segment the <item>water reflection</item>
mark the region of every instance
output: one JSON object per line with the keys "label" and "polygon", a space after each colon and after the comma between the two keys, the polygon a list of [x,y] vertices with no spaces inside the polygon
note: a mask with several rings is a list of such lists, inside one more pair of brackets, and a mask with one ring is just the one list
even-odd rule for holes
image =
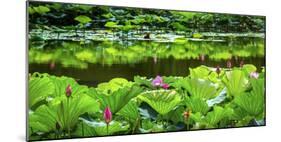
{"label": "water reflection", "polygon": [[174,76],[187,76],[189,73],[188,67],[196,67],[203,64],[204,65],[216,67],[231,67],[235,66],[239,67],[243,64],[255,64],[259,70],[264,64],[264,43],[262,38],[248,38],[246,39],[241,39],[224,42],[216,42],[190,41],[183,43],[162,43],[146,41],[134,41],[122,43],[108,41],[98,42],[91,42],[87,44],[81,44],[78,42],[73,42],[57,41],[41,43],[31,43],[29,49],[29,72],[46,72],[50,74],[61,76],[62,75],[73,77],[83,84],[94,86],[101,82],[109,81],[111,79],[115,77],[123,77],[132,80],[135,75],[153,77],[157,75]]}

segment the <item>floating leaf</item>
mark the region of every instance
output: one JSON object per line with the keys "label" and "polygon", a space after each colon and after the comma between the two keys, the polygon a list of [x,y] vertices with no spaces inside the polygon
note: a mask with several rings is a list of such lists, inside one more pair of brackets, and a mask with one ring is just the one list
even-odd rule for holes
{"label": "floating leaf", "polygon": [[85,24],[90,22],[93,20],[89,17],[84,15],[80,15],[80,16],[75,17],[75,20],[83,24]]}
{"label": "floating leaf", "polygon": [[50,11],[50,9],[48,7],[44,6],[40,6],[36,7],[33,7],[34,11],[35,11],[40,14],[44,14]]}
{"label": "floating leaf", "polygon": [[112,22],[110,21],[108,22],[103,26],[111,28],[115,28],[119,27],[116,22]]}

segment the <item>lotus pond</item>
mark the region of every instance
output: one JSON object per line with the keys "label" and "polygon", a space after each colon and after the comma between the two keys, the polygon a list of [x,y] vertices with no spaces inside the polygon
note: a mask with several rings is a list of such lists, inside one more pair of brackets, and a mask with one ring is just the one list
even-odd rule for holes
{"label": "lotus pond", "polygon": [[28,51],[28,140],[39,140],[120,135],[200,130],[207,129],[244,127],[265,125],[265,64],[264,21],[263,17],[220,14],[213,14],[159,10],[151,10],[70,4],[39,2],[30,2],[28,9],[29,16]]}

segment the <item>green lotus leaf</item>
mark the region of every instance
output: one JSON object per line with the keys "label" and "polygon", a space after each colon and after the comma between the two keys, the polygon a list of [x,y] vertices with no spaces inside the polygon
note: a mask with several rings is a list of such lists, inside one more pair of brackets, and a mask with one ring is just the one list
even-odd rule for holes
{"label": "green lotus leaf", "polygon": [[93,20],[89,17],[84,15],[81,15],[74,18],[74,19],[79,22],[83,24],[85,24],[90,22]]}
{"label": "green lotus leaf", "polygon": [[245,76],[245,73],[243,71],[236,69],[231,70],[233,71],[227,72],[226,73],[226,74],[222,80],[226,87],[227,87],[228,95],[233,96],[237,96],[244,92],[247,88],[247,85],[248,81]]}
{"label": "green lotus leaf", "polygon": [[236,98],[234,100],[235,103],[242,109],[247,112],[250,116],[257,117],[264,112],[264,91],[264,80],[262,79],[258,79],[254,80],[251,80],[251,83],[253,87],[253,90],[249,93],[244,93]]}
{"label": "green lotus leaf", "polygon": [[133,123],[137,121],[138,118],[140,118],[140,114],[138,110],[138,106],[136,101],[132,100],[129,102],[127,102],[129,103],[125,105],[117,114],[123,117],[124,117],[131,122],[133,122]]}
{"label": "green lotus leaf", "polygon": [[207,113],[206,117],[203,120],[204,123],[206,124],[207,128],[212,128],[216,127],[219,122],[223,119],[225,118],[229,118],[233,113],[233,110],[232,109],[227,107],[228,108],[224,108],[219,106],[215,106],[213,111]]}
{"label": "green lotus leaf", "polygon": [[56,99],[62,100],[60,102],[58,101],[52,101],[52,103],[48,103],[47,105],[43,105],[39,107],[31,114],[30,114],[29,120],[31,129],[32,128],[33,132],[47,132],[57,130],[56,125],[57,122],[60,126],[60,130],[67,130],[68,126],[72,130],[78,122],[78,117],[87,112],[89,113],[93,113],[99,111],[99,105],[96,100],[86,95],[77,96],[77,97],[69,98],[64,97],[66,96],[57,97]]}
{"label": "green lotus leaf", "polygon": [[81,118],[79,119],[82,120],[82,123],[79,123],[78,127],[75,132],[75,135],[80,136],[99,136],[112,135],[116,133],[124,132],[128,131],[129,127],[129,124],[125,123],[123,123],[116,121],[112,121],[110,122],[108,128],[108,132],[107,129],[107,124],[104,122],[103,121],[99,122],[95,121],[91,121]]}
{"label": "green lotus leaf", "polygon": [[245,75],[249,75],[252,71],[253,72],[257,71],[257,69],[254,65],[250,64],[244,64],[242,68],[242,70],[247,74]]}
{"label": "green lotus leaf", "polygon": [[102,83],[98,84],[97,91],[105,94],[109,95],[114,92],[120,89],[121,88],[128,86],[127,87],[133,86],[132,85],[133,83],[126,80],[127,79],[121,78],[115,78],[109,81],[110,82]]}
{"label": "green lotus leaf", "polygon": [[111,28],[115,28],[119,27],[116,22],[108,21],[110,22],[108,22],[103,26]]}
{"label": "green lotus leaf", "polygon": [[173,111],[171,111],[164,116],[165,119],[170,120],[175,124],[177,124],[179,122],[184,122],[184,118],[183,114],[185,110],[186,112],[186,110],[183,106],[179,106]]}
{"label": "green lotus leaf", "polygon": [[196,97],[186,97],[186,98],[184,102],[186,103],[186,107],[193,112],[198,113],[196,112],[200,112],[202,114],[206,114],[209,110],[210,109],[207,103],[207,102],[200,98]]}
{"label": "green lotus leaf", "polygon": [[164,129],[163,125],[154,123],[148,119],[144,119],[146,120],[142,120],[142,128],[139,128],[140,132],[143,133],[159,132],[162,132],[166,130]]}
{"label": "green lotus leaf", "polygon": [[65,77],[66,76],[59,77],[53,76],[49,76],[49,77],[52,81],[55,87],[55,90],[52,96],[54,97],[59,96],[63,96],[65,95],[65,91],[67,86],[70,85],[72,89],[72,94],[70,95],[74,96],[78,96],[82,94],[86,94],[88,92],[88,88],[87,86],[79,85],[73,78]]}
{"label": "green lotus leaf", "polygon": [[29,108],[32,109],[35,104],[45,99],[49,96],[54,93],[55,86],[54,85],[51,79],[46,76],[42,76],[44,77],[32,77],[29,79],[28,90]]}
{"label": "green lotus leaf", "polygon": [[215,84],[210,81],[202,79],[194,78],[188,78],[184,80],[181,80],[181,82],[178,82],[182,84],[182,85],[191,95],[193,97],[202,98],[200,99],[207,100],[213,98],[217,96],[216,84]]}
{"label": "green lotus leaf", "polygon": [[117,90],[110,94],[106,94],[99,92],[94,89],[92,89],[90,90],[91,94],[91,96],[99,100],[101,107],[103,110],[108,106],[109,106],[111,111],[113,114],[116,113],[126,105],[131,99],[135,97],[141,93],[143,89],[140,87],[136,85],[134,85],[130,87],[124,87]]}
{"label": "green lotus leaf", "polygon": [[181,98],[177,92],[173,90],[155,90],[151,91],[147,91],[143,93],[139,96],[137,97],[141,100],[147,103],[155,110],[160,114],[162,115],[166,114],[172,110],[181,102]]}
{"label": "green lotus leaf", "polygon": [[191,69],[193,68],[189,68],[190,73],[190,77],[193,78],[195,78],[208,79],[208,75],[209,75],[211,71],[207,66],[202,65],[198,67]]}
{"label": "green lotus leaf", "polygon": [[37,7],[33,7],[33,10],[40,14],[44,14],[50,11],[50,9],[48,7],[44,6],[39,6]]}
{"label": "green lotus leaf", "polygon": [[138,84],[138,85],[145,86],[151,88],[153,88],[151,81],[147,80],[146,77],[135,76],[134,78],[134,82]]}

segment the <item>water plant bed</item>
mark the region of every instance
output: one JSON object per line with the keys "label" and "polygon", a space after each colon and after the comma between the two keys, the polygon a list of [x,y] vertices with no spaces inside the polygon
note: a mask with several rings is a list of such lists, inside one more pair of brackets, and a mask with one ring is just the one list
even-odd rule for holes
{"label": "water plant bed", "polygon": [[[191,32],[187,33],[169,33],[169,31],[157,31],[160,33],[158,33],[154,31],[131,31],[127,33],[118,32],[114,32],[106,30],[87,30],[83,31],[79,30],[63,30],[63,29],[58,31],[54,30],[33,29],[30,33],[31,37],[29,38],[40,41],[45,40],[67,40],[71,41],[90,40],[106,41],[109,40],[141,40],[161,42],[176,42],[177,38],[189,40],[197,40],[202,41],[206,40],[211,41],[222,40],[222,38],[248,37],[264,38],[264,34],[262,33],[211,33],[213,32],[197,33],[202,37],[193,38],[193,34],[195,34]],[[148,39],[143,37],[147,34],[145,33],[150,33],[150,38]],[[210,38],[208,37],[212,37],[212,39],[207,39],[205,38]],[[41,39],[36,38],[41,36]]]}
{"label": "water plant bed", "polygon": [[[62,76],[59,77],[47,74],[34,73],[29,75],[29,135],[31,139],[49,139],[75,137],[131,134],[157,132],[161,132],[205,129],[264,125],[265,114],[264,113],[264,70],[258,73],[255,66],[246,63],[243,67],[239,68],[226,69],[222,68],[212,68],[205,66],[200,66],[196,68],[190,68],[191,75],[185,76],[157,76],[154,78],[150,78],[135,76],[134,79],[129,81],[123,78],[114,78],[108,82],[100,83],[96,88],[78,84],[73,78]],[[107,125],[103,120],[104,111],[107,107],[110,112],[110,119]]]}

